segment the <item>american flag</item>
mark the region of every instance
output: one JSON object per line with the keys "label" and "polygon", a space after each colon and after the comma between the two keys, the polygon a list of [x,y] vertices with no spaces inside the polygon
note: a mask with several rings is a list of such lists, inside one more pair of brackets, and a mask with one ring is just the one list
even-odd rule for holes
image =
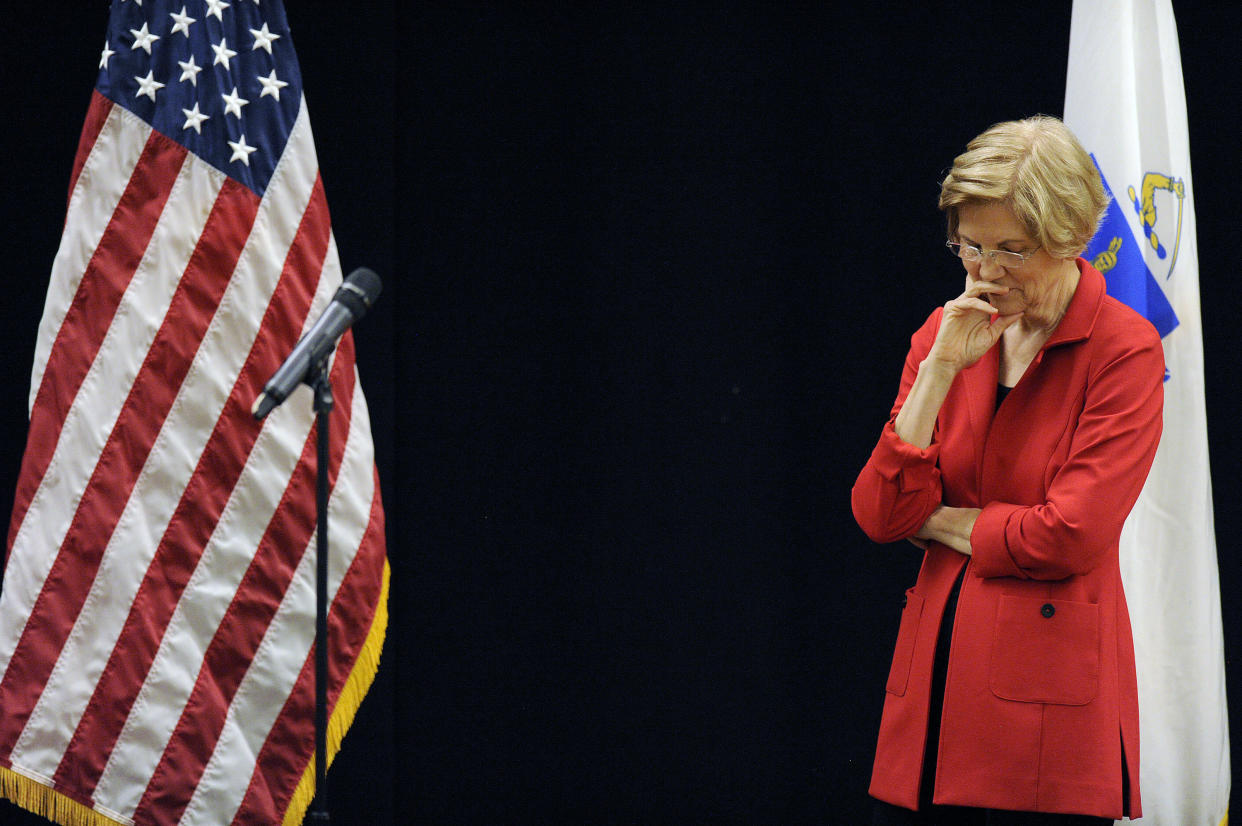
{"label": "american flag", "polygon": [[[61,823],[298,823],[313,794],[315,438],[309,390],[301,389],[260,424],[250,414],[251,403],[305,328],[320,315],[342,280],[289,25],[279,0],[114,0],[71,180],[66,219],[39,329],[31,388],[29,433],[10,525],[0,610],[0,794]],[[357,379],[352,338],[345,335],[333,358],[330,614],[329,749],[334,752],[375,674],[386,625],[387,570],[383,516],[366,405]]]}

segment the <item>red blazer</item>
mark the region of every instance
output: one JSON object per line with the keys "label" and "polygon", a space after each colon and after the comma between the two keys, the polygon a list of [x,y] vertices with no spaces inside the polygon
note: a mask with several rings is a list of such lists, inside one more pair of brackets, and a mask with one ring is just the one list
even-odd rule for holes
{"label": "red blazer", "polygon": [[1159,335],[1145,319],[1105,294],[1104,277],[1080,258],[1081,281],[1062,321],[998,411],[995,405],[999,358],[997,347],[956,378],[940,412],[931,446],[922,451],[896,437],[892,424],[936,335],[942,312],[938,308],[913,337],[893,413],[852,491],[852,507],[859,525],[876,542],[892,542],[912,536],[938,504],[983,508],[971,535],[970,558],[935,543],[927,550],[916,584],[908,591],[889,677],[870,791],[873,796],[914,810],[917,804],[928,722],[930,684],[937,633],[952,585],[964,565],[966,569],[953,626],[934,791],[935,803],[1019,810],[1077,813],[1114,818],[1140,816],[1137,689],[1131,631],[1118,563],[1119,534],[1150,469],[1162,427],[1164,358]]}

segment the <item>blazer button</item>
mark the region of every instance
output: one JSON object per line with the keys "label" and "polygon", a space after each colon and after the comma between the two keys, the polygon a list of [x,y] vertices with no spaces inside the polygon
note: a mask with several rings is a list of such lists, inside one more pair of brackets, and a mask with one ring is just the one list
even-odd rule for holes
{"label": "blazer button", "polygon": [[1040,608],[1041,615],[1046,618],[1051,618],[1055,613],[1055,608],[1051,603],[1046,603]]}

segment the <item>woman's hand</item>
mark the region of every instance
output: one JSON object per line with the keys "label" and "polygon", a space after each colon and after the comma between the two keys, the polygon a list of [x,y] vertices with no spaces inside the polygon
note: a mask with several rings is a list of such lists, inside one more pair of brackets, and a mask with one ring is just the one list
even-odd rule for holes
{"label": "woman's hand", "polygon": [[978,280],[968,285],[964,293],[945,305],[939,330],[927,358],[949,367],[954,374],[976,363],[1000,338],[1007,329],[1022,318],[1021,312],[995,318],[998,310],[984,299],[988,295],[1005,295],[1010,288],[993,282]]}
{"label": "woman's hand", "polygon": [[938,542],[965,555],[971,555],[970,537],[975,523],[981,511],[977,508],[958,508],[941,505],[929,517],[912,539],[917,544],[921,544],[917,540]]}
{"label": "woman's hand", "polygon": [[989,281],[978,280],[968,285],[964,293],[946,304],[935,340],[926,358],[920,363],[918,372],[905,401],[894,422],[896,433],[904,441],[923,450],[930,445],[937,415],[958,372],[974,364],[996,343],[1007,329],[1023,317],[1020,312],[992,319],[998,311],[981,296],[1006,294],[1010,288]]}

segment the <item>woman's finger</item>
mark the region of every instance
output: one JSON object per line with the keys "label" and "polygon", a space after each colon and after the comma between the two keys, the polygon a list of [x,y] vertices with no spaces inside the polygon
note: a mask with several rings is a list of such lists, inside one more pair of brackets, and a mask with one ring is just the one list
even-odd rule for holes
{"label": "woman's finger", "polygon": [[961,297],[977,297],[984,294],[1001,295],[1007,294],[1011,288],[994,282],[980,281],[976,281],[969,285],[963,293]]}
{"label": "woman's finger", "polygon": [[996,314],[997,310],[994,306],[981,299],[972,297],[961,297],[949,303],[949,308],[954,309],[971,310],[981,312],[990,316]]}

